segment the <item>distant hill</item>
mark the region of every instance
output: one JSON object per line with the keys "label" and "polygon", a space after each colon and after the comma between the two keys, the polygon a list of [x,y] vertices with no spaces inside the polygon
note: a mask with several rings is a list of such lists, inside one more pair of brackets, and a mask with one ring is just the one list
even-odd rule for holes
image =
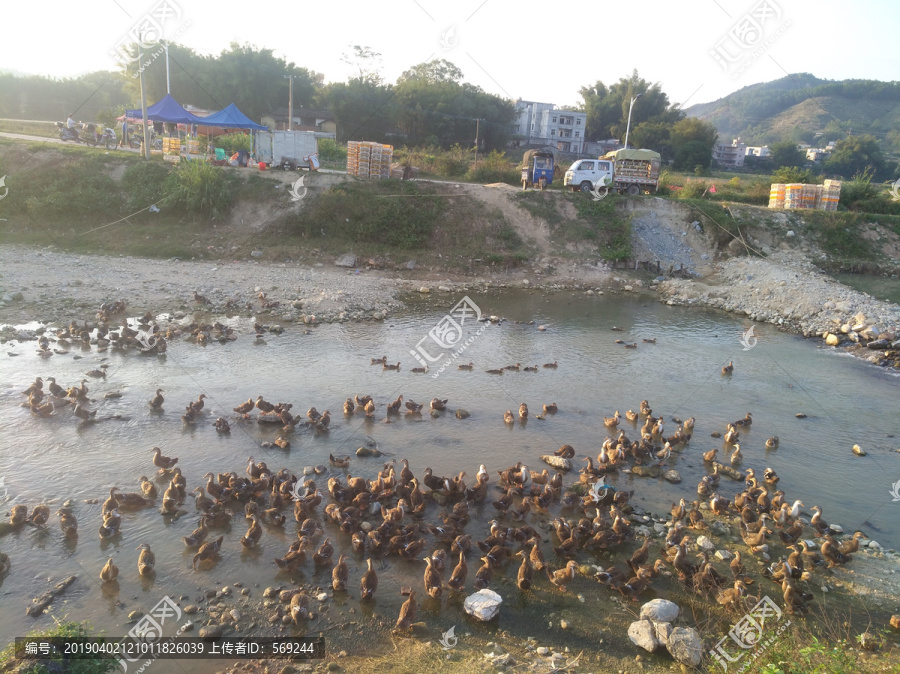
{"label": "distant hill", "polygon": [[824,80],[807,73],[788,76],[774,81],[750,85],[713,102],[693,105],[686,109],[687,116],[701,118],[715,125],[720,135],[720,143],[739,136],[750,145],[767,144],[790,139],[812,143],[817,132],[824,132],[820,140],[827,141],[845,137],[851,130],[854,135],[869,133],[883,141],[885,150],[890,151],[897,140],[893,140],[900,128],[900,82],[885,82],[874,80]]}

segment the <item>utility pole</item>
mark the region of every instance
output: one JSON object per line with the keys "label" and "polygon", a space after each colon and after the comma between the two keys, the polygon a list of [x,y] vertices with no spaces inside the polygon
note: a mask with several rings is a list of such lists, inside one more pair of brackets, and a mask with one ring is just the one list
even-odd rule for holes
{"label": "utility pole", "polygon": [[643,95],[643,93],[639,93],[631,99],[629,110],[624,149],[628,150],[627,149],[628,145],[628,138],[630,130],[631,113],[635,101]]}
{"label": "utility pole", "polygon": [[293,106],[292,85],[293,77],[294,76],[290,75],[283,76],[289,79],[289,112],[288,127],[288,131],[292,131],[293,113]]}
{"label": "utility pole", "polygon": [[474,167],[476,171],[477,169],[478,144],[479,142],[479,125],[480,119],[476,118],[476,127],[475,150],[475,165]]}
{"label": "utility pole", "polygon": [[144,157],[149,160],[150,156],[150,143],[148,123],[148,118],[145,89],[143,77],[143,68],[141,47],[139,41],[138,46],[138,56],[140,84],[141,103],[143,128],[143,143]]}
{"label": "utility pole", "polygon": [[170,78],[169,61],[169,57],[168,42],[165,42],[164,45],[166,56],[166,70],[167,90],[167,94],[170,94]]}

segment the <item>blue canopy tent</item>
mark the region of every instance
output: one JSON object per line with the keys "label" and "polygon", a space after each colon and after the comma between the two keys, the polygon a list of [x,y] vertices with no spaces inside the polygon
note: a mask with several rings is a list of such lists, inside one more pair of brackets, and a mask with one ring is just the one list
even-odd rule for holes
{"label": "blue canopy tent", "polygon": [[266,131],[267,127],[254,122],[244,115],[234,104],[230,104],[226,108],[205,117],[194,117],[194,123],[203,126],[224,128],[247,129],[259,131]]}
{"label": "blue canopy tent", "polygon": [[[148,120],[156,122],[164,122],[180,124],[203,124],[203,118],[195,116],[187,111],[168,93],[166,96],[147,108],[147,113]],[[142,118],[142,109],[126,110],[126,117],[140,121]]]}

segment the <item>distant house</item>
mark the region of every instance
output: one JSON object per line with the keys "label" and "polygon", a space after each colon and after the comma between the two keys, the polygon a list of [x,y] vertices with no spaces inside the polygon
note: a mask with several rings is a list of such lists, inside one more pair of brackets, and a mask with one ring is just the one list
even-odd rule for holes
{"label": "distant house", "polygon": [[[334,116],[331,112],[324,110],[307,109],[302,107],[296,107],[293,111],[293,130],[306,131],[314,131],[330,133],[336,133],[336,125]],[[288,107],[280,107],[274,113],[262,115],[260,123],[269,127],[270,130],[287,130],[289,111]]]}
{"label": "distant house", "polygon": [[580,153],[584,151],[586,120],[586,113],[559,108],[553,104],[530,101],[520,99],[515,102],[517,118],[512,128],[513,135],[517,138],[520,145],[531,146],[551,146],[563,152],[572,153]]}
{"label": "distant house", "polygon": [[828,148],[808,148],[805,152],[807,161],[811,161],[815,163],[826,161],[831,156],[831,150]]}
{"label": "distant house", "polygon": [[753,156],[761,158],[770,157],[770,151],[768,146],[747,146],[745,150],[745,157],[749,157]]}
{"label": "distant house", "polygon": [[623,148],[624,146],[618,139],[613,138],[599,141],[585,141],[583,151],[584,154],[596,155],[597,157],[604,155],[609,152]]}
{"label": "distant house", "polygon": [[732,145],[714,145],[712,157],[721,167],[743,167],[747,146],[738,138],[732,140]]}

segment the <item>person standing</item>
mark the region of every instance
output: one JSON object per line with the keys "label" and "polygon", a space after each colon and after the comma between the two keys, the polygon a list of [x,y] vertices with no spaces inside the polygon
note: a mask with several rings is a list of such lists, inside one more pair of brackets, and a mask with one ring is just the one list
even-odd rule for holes
{"label": "person standing", "polygon": [[123,118],[122,127],[122,133],[121,146],[124,148],[128,147],[128,135],[127,116]]}

